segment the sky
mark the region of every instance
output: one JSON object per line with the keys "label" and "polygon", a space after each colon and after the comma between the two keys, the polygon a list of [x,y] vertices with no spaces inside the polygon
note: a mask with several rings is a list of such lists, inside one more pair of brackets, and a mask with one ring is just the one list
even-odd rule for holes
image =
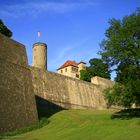
{"label": "sky", "polygon": [[[82,60],[89,65],[88,61],[92,58],[100,58],[100,54],[99,56],[97,52],[101,50],[100,45],[101,41],[105,38],[105,32],[109,25],[108,21],[112,18],[121,19],[126,15],[128,15],[135,11],[137,7],[140,7],[140,0],[0,0],[0,19],[2,19],[4,23],[13,33],[12,39],[13,39],[25,45],[27,51],[28,61],[31,66],[32,62],[32,47],[33,43],[38,42],[37,32],[40,31],[41,33],[40,42],[44,42],[48,45],[47,52],[48,71],[56,72],[56,69],[60,67],[66,60],[74,60],[78,62]],[[112,79],[114,78],[115,74],[112,74]]]}

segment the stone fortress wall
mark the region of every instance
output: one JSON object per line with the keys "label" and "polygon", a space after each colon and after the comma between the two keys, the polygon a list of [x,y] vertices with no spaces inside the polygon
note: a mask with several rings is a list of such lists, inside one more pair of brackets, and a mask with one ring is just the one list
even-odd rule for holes
{"label": "stone fortress wall", "polygon": [[46,71],[41,69],[31,67],[32,79],[32,81],[35,95],[54,103],[64,108],[70,109],[91,108],[101,109],[106,107],[106,104],[100,89],[100,86],[87,82],[73,78],[72,78],[55,73]]}
{"label": "stone fortress wall", "polygon": [[25,46],[4,36],[0,34],[0,132],[11,130],[14,130],[20,128],[29,126],[37,122],[38,122],[37,112],[36,108],[35,99],[33,91],[33,89],[31,77],[31,72],[29,68],[28,69],[28,64]]}
{"label": "stone fortress wall", "polygon": [[92,78],[92,83],[87,82],[80,80],[75,79],[58,74],[41,69],[29,66],[28,65],[27,57],[26,53],[25,46],[0,34],[0,132],[6,131],[13,130],[24,127],[34,124],[38,121],[37,109],[36,104],[36,96],[59,106],[63,108],[70,109],[92,108],[101,109],[106,107],[106,103],[102,94],[103,89],[107,88],[108,86],[112,86],[114,83],[102,78],[96,77],[95,81]]}

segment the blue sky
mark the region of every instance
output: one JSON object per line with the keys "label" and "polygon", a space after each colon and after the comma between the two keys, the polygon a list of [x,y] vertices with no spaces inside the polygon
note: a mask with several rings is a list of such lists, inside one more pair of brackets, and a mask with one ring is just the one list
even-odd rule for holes
{"label": "blue sky", "polygon": [[48,47],[48,71],[54,71],[67,60],[69,59],[77,61],[81,61],[82,60],[88,63],[89,59],[97,57],[101,58],[97,53],[100,49],[100,43],[105,36],[105,31],[109,25],[108,20],[112,18],[121,19],[123,16],[128,15],[136,10],[137,7],[140,7],[140,0],[31,0],[0,0],[1,5],[0,12],[0,17],[11,31],[14,33],[12,38],[20,42],[26,46],[29,64],[33,63],[32,62],[32,44],[38,41],[37,32],[40,31],[41,35],[40,41],[47,43]]}

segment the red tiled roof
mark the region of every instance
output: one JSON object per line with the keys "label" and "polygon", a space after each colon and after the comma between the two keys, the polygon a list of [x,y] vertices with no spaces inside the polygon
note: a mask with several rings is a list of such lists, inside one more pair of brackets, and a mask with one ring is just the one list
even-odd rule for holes
{"label": "red tiled roof", "polygon": [[68,66],[73,66],[78,67],[78,63],[74,62],[76,61],[67,60],[61,67],[56,70],[58,70]]}

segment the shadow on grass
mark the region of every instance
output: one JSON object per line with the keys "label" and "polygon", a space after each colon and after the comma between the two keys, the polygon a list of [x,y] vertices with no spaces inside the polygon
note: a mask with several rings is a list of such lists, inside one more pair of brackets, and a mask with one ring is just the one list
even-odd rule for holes
{"label": "shadow on grass", "polygon": [[47,125],[49,122],[48,118],[52,116],[54,114],[62,110],[63,110],[65,109],[60,106],[53,103],[38,96],[35,96],[36,104],[36,106],[38,114],[39,122],[34,125],[27,127],[12,131],[6,132],[0,132],[0,140],[5,139],[11,136],[15,136],[21,134],[34,130],[41,128]]}
{"label": "shadow on grass", "polygon": [[135,108],[137,109],[124,109],[118,112],[115,112],[112,116],[111,114],[111,119],[118,119],[116,118],[121,119],[129,119],[136,118],[140,118],[140,108]]}

